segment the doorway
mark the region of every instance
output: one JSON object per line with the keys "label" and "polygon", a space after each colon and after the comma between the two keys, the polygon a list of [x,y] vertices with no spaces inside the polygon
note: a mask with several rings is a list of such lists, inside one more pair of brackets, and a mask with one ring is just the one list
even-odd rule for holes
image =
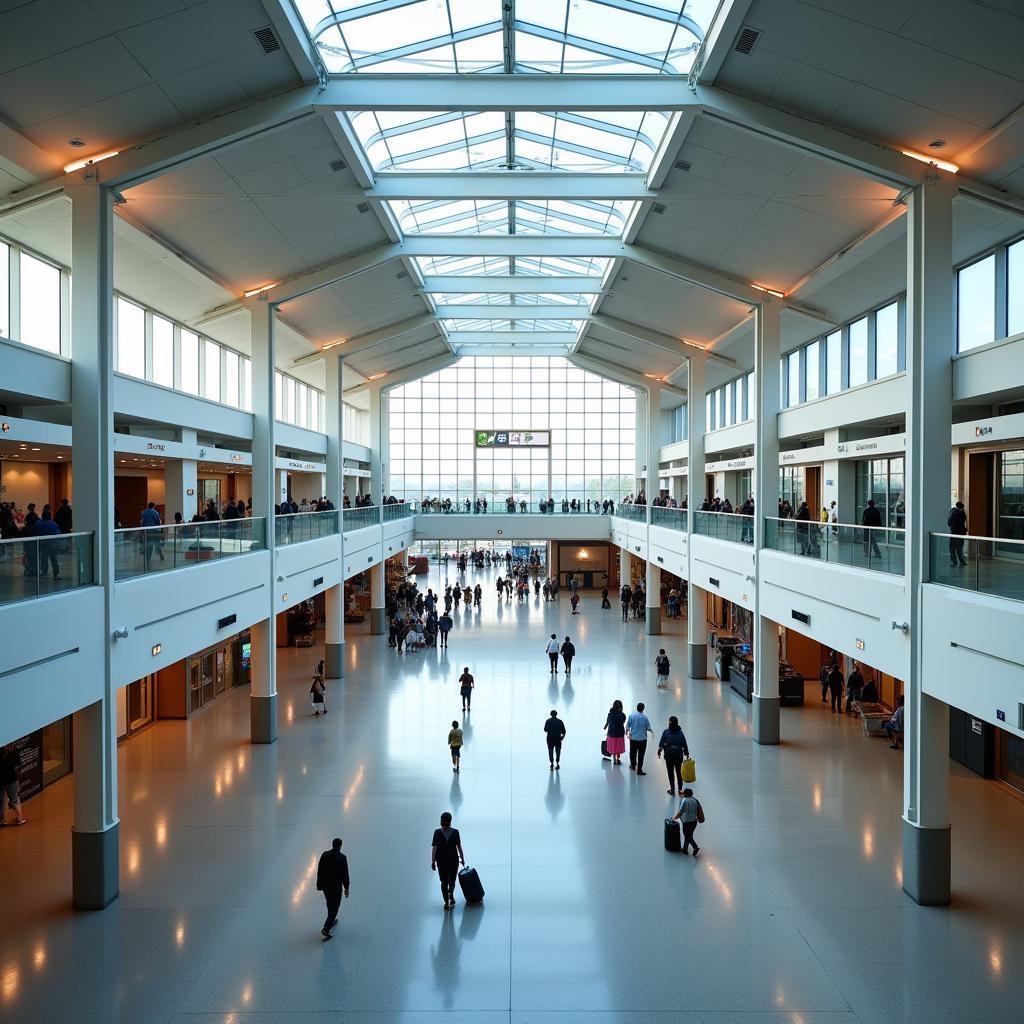
{"label": "doorway", "polygon": [[812,514],[812,518],[816,519],[821,507],[821,466],[807,466],[805,470],[805,499]]}
{"label": "doorway", "polygon": [[965,504],[967,504],[969,533],[977,536],[992,537],[996,536],[994,511],[992,498],[995,490],[995,466],[996,452],[969,452],[968,471],[968,488]]}
{"label": "doorway", "polygon": [[156,675],[148,675],[126,686],[126,712],[127,734],[131,734],[143,728],[154,720]]}

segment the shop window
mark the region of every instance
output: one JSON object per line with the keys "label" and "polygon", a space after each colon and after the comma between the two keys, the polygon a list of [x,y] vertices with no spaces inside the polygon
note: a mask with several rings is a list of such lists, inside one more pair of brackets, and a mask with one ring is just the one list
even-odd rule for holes
{"label": "shop window", "polygon": [[120,297],[117,300],[117,366],[118,372],[145,379],[145,311],[140,307]]}
{"label": "shop window", "polygon": [[963,352],[991,342],[995,337],[995,255],[990,255],[968,266],[961,268],[957,274],[957,351]]}
{"label": "shop window", "polygon": [[60,337],[61,277],[59,269],[22,251],[20,257],[20,336],[18,340],[25,344],[54,353],[60,353]]}

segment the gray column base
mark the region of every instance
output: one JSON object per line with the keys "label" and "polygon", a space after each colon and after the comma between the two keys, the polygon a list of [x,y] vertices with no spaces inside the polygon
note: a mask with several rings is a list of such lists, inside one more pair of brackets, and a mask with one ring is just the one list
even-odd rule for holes
{"label": "gray column base", "polygon": [[704,643],[688,643],[688,674],[690,678],[697,679],[704,679],[708,677],[707,662],[707,645]]}
{"label": "gray column base", "polygon": [[753,737],[755,742],[762,745],[778,745],[780,741],[780,697],[763,697],[756,694],[752,697],[753,717]]}
{"label": "gray column base", "polygon": [[102,832],[72,831],[72,872],[73,904],[75,909],[86,911],[101,910],[110,904],[119,894],[119,822]]}
{"label": "gray column base", "polygon": [[344,679],[344,664],[345,642],[340,643],[325,643],[325,678],[332,679]]}
{"label": "gray column base", "polygon": [[922,828],[903,819],[903,890],[917,903],[924,906],[947,906],[951,900],[951,831],[949,826],[942,828]]}
{"label": "gray column base", "polygon": [[661,607],[647,607],[645,611],[646,629],[646,633],[656,635],[662,632],[661,624],[662,616],[662,611]]}
{"label": "gray column base", "polygon": [[269,696],[258,696],[250,695],[250,716],[251,744],[269,744],[275,742],[277,738],[276,713],[277,703],[277,694]]}
{"label": "gray column base", "polygon": [[385,608],[372,608],[369,610],[370,620],[370,631],[371,635],[383,635],[386,631],[385,612]]}

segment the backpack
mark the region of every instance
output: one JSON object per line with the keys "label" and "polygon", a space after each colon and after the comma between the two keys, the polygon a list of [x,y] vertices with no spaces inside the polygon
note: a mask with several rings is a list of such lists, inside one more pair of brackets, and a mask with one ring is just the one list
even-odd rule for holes
{"label": "backpack", "polygon": [[670,667],[670,664],[667,655],[659,655],[656,659],[656,665],[659,674],[667,674]]}

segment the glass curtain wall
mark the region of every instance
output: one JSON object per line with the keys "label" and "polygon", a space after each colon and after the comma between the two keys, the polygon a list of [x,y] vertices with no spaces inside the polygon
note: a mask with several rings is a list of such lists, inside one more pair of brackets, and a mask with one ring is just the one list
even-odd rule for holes
{"label": "glass curtain wall", "polygon": [[999,453],[997,535],[1009,539],[1024,540],[1024,450],[1011,450]]}
{"label": "glass curtain wall", "polygon": [[877,459],[858,462],[856,480],[856,523],[860,522],[868,500],[873,500],[881,515],[883,525],[890,528],[905,528],[904,457],[889,459]]}
{"label": "glass curtain wall", "polygon": [[[636,401],[633,390],[578,369],[559,357],[494,357],[476,356],[389,392],[390,458],[390,490],[398,497],[413,501],[436,497],[462,503],[485,497],[491,507],[503,508],[507,497],[526,501],[534,513],[541,498],[618,499],[635,489]],[[474,433],[478,430],[549,431],[550,448],[476,448]]]}

